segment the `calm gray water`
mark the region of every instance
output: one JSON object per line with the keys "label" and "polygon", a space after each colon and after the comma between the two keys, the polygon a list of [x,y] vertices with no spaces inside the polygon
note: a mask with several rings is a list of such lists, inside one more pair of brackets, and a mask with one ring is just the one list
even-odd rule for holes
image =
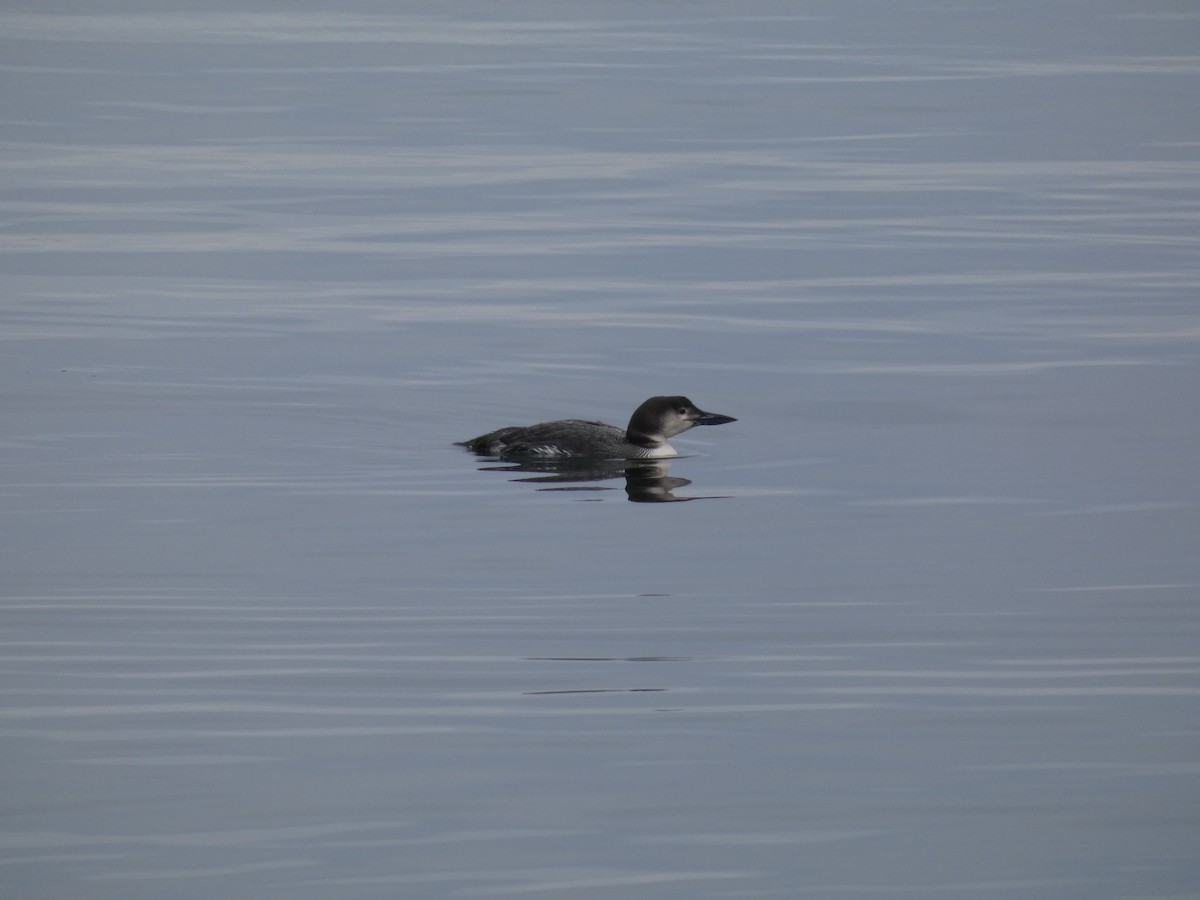
{"label": "calm gray water", "polygon": [[[1,464],[0,893],[15,900],[324,900],[328,898],[1032,898],[1178,900],[1200,894],[1200,10],[1165,0],[939,4],[904,2],[648,2],[104,4],[68,1],[1,13],[0,460]],[[694,502],[644,504],[646,486],[620,473],[513,472],[450,445],[491,428],[567,416],[623,422],[640,401],[675,392],[740,421],[689,433],[654,496]]]}

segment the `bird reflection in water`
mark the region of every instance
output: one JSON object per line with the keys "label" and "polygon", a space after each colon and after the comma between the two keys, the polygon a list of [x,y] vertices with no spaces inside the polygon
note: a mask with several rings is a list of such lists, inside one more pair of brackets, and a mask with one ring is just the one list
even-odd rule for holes
{"label": "bird reflection in water", "polygon": [[537,488],[542,491],[603,492],[617,490],[613,487],[593,485],[589,483],[624,478],[627,497],[630,502],[678,502],[699,499],[717,499],[717,497],[679,496],[673,492],[692,483],[689,479],[669,475],[670,460],[639,460],[525,459],[481,468],[481,471],[495,471],[511,473],[537,473],[532,477],[515,478],[511,481],[547,486]]}

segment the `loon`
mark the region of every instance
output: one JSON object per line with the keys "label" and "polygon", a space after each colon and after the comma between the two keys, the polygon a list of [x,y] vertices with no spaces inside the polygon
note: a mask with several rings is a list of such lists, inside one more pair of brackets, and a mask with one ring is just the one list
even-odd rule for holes
{"label": "loon", "polygon": [[733,417],[702,411],[687,398],[680,396],[656,396],[645,401],[634,412],[626,430],[599,422],[573,419],[546,422],[528,426],[505,427],[456,444],[481,455],[505,457],[624,459],[677,457],[677,452],[666,440],[696,425],[716,425],[737,421]]}

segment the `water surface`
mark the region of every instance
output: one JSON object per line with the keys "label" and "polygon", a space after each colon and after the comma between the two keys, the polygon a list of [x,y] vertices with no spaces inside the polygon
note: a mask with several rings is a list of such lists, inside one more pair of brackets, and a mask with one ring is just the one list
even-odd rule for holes
{"label": "water surface", "polygon": [[[47,898],[742,897],[1183,898],[1198,890],[1200,556],[1198,247],[1200,16],[1179,4],[1115,2],[944,6],[862,3],[422,4],[181,9],[73,4],[4,13],[0,269],[3,668],[0,881],[6,896]],[[489,429],[562,416],[623,422],[640,401],[677,392],[740,421],[678,438],[682,453],[652,484],[621,472],[518,472],[450,445]]]}

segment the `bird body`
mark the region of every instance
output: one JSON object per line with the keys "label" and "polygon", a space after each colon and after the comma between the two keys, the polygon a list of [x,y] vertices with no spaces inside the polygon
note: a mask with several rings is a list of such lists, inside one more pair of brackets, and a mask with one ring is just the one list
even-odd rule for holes
{"label": "bird body", "polygon": [[732,417],[702,411],[687,398],[680,396],[657,396],[647,400],[636,409],[626,430],[600,422],[572,419],[503,428],[457,443],[481,455],[509,458],[533,457],[546,459],[561,458],[633,459],[668,458],[679,454],[667,441],[671,437],[698,425],[714,425],[737,421]]}

